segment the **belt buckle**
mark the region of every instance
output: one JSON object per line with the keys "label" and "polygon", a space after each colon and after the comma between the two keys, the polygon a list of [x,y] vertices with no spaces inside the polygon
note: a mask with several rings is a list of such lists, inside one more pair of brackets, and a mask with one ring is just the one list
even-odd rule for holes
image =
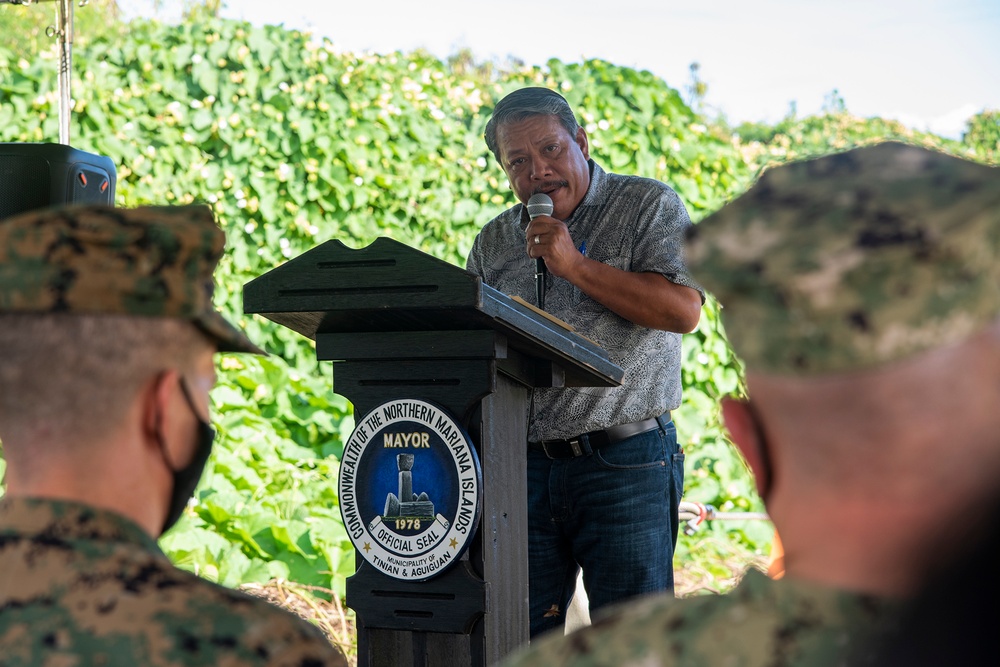
{"label": "belt buckle", "polygon": [[[584,454],[583,450],[580,444],[579,438],[566,441],[569,445],[574,457],[578,457]],[[542,449],[549,460],[558,460],[565,457],[560,457],[554,456],[549,452],[549,444],[555,444],[555,441],[541,441]]]}

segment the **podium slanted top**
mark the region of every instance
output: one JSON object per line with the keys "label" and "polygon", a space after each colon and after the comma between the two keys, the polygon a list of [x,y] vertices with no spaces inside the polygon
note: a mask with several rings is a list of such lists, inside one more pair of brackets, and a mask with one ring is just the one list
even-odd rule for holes
{"label": "podium slanted top", "polygon": [[353,250],[337,240],[328,241],[245,284],[243,294],[244,313],[261,315],[316,341],[318,334],[341,333],[493,330],[507,337],[509,346],[528,356],[552,361],[565,369],[567,386],[614,386],[620,384],[623,372],[600,346],[481,282],[481,277],[394,240],[382,236],[366,247]]}

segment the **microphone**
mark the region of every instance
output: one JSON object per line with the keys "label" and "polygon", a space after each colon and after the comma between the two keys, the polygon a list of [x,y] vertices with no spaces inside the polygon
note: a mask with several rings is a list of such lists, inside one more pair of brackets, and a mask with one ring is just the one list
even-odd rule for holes
{"label": "microphone", "polygon": [[[551,216],[554,210],[553,202],[549,196],[544,193],[536,193],[530,197],[526,205],[529,219],[533,220],[537,217],[542,215]],[[545,292],[546,288],[545,283],[545,276],[547,271],[543,257],[540,257],[536,259],[536,270],[535,274],[536,288],[536,298],[539,308],[544,310]]]}

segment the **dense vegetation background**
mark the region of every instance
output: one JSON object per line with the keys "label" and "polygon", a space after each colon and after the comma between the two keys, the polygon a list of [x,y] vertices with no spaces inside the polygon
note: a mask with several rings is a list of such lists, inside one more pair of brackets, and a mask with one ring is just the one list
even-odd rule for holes
{"label": "dense vegetation background", "polygon": [[[854,118],[832,94],[827,114],[800,118],[793,115],[774,125],[729,126],[693,111],[678,89],[649,73],[594,59],[580,64],[552,60],[544,67],[475,62],[467,53],[442,61],[423,52],[372,55],[340,52],[333,43],[279,27],[254,27],[197,13],[181,26],[139,20],[125,26],[112,15],[89,38],[79,30],[74,54],[72,145],[113,158],[118,170],[117,204],[210,203],[229,237],[227,254],[217,273],[217,305],[272,354],[269,357],[221,356],[220,382],[213,394],[215,424],[221,433],[205,477],[180,524],[160,542],[176,563],[229,586],[279,579],[342,593],[355,558],[339,516],[336,482],[339,454],[354,425],[351,405],[331,392],[331,365],[317,363],[311,341],[258,317],[242,315],[242,286],[250,280],[330,238],[360,248],[381,235],[399,240],[461,267],[479,227],[515,200],[481,138],[495,100],[521,85],[542,85],[560,89],[578,113],[590,136],[593,157],[608,170],[633,173],[668,182],[685,202],[696,221],[745,189],[763,165],[894,137],[992,163],[1000,160],[1000,112],[991,111],[972,118],[961,142],[910,130],[891,120]],[[729,351],[716,306],[710,299],[697,331],[685,337],[684,406],[676,413],[680,438],[687,453],[686,497],[727,511],[763,511],[745,466],[723,436],[716,405],[723,394],[742,391],[740,362]],[[0,142],[56,141],[58,138],[56,50],[28,30],[7,32],[17,21],[6,6],[0,14],[5,32],[20,38],[0,47]],[[766,522],[705,523],[691,536],[682,536],[676,565],[709,588],[724,588],[734,562],[747,562],[768,553],[772,533]],[[705,93],[696,80],[688,89],[694,96]]]}

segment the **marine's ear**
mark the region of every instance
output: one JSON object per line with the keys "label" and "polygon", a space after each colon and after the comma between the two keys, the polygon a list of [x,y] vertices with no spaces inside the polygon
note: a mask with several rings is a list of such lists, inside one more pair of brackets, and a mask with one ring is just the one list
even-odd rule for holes
{"label": "marine's ear", "polygon": [[721,404],[723,420],[732,440],[744,458],[753,473],[758,493],[765,502],[773,480],[773,468],[768,444],[762,434],[762,427],[756,414],[748,401],[726,397]]}
{"label": "marine's ear", "polygon": [[143,433],[152,438],[156,437],[163,427],[165,416],[169,402],[169,388],[168,373],[160,373],[144,384],[141,390],[142,418]]}
{"label": "marine's ear", "polygon": [[177,447],[170,443],[187,441],[180,429],[184,426],[176,425],[178,411],[185,409],[179,399],[181,376],[177,370],[168,370],[158,374],[144,384],[141,390],[142,431],[148,444],[159,450],[159,455],[167,456],[171,460],[184,460],[187,455],[186,451],[163,451],[163,447]]}

